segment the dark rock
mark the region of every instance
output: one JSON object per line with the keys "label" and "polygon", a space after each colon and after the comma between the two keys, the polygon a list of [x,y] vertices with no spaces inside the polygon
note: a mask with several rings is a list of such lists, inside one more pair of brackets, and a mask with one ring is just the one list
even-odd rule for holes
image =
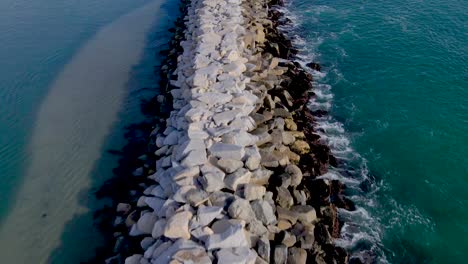
{"label": "dark rock", "polygon": [[315,225],[314,232],[314,237],[318,244],[323,245],[327,244],[331,244],[332,240],[330,233],[329,233],[327,228],[323,223],[319,223]]}
{"label": "dark rock", "polygon": [[310,62],[311,63],[307,63],[306,66],[312,69],[317,71],[321,71],[321,68],[319,64],[318,63]]}

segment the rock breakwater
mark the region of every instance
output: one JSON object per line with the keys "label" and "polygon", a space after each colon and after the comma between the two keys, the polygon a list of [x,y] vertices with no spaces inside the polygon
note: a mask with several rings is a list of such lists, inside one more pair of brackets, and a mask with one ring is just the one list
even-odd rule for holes
{"label": "rock breakwater", "polygon": [[167,61],[161,70],[164,92],[155,99],[160,106],[154,127],[142,165],[133,172],[134,185],[126,202],[117,204],[117,215],[114,222],[116,242],[114,256],[107,259],[108,263],[347,263],[347,252],[333,245],[333,237],[339,237],[340,229],[336,207],[353,207],[341,194],[342,187],[339,183],[316,178],[336,162],[328,149],[314,132],[314,117],[305,106],[312,94],[312,76],[290,60],[296,52],[287,37],[277,30],[278,24],[288,22],[272,7],[281,3],[275,1],[209,0],[182,1],[183,19],[178,20]]}

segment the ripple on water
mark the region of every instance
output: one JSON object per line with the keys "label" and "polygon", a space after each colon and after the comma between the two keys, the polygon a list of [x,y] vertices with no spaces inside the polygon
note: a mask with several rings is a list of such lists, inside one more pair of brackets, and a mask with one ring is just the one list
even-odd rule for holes
{"label": "ripple on water", "polygon": [[[53,83],[39,110],[28,149],[31,156],[29,160],[23,183],[16,197],[16,201],[0,230],[0,247],[2,263],[38,263],[47,263],[50,253],[60,245],[65,224],[75,216],[88,211],[82,204],[80,191],[91,186],[90,172],[100,156],[102,146],[117,116],[121,104],[125,96],[127,84],[132,66],[138,63],[145,47],[147,34],[158,15],[162,1],[153,1],[123,16],[102,29],[73,57]],[[81,241],[91,248],[99,241]],[[84,257],[94,254],[83,250],[77,256]],[[84,239],[76,234],[77,239]]]}

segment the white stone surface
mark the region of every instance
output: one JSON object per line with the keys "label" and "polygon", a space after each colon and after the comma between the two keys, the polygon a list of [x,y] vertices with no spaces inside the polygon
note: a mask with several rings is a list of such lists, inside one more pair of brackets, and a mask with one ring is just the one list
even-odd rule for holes
{"label": "white stone surface", "polygon": [[242,225],[231,225],[225,229],[222,233],[212,235],[206,240],[205,245],[208,250],[223,248],[244,247],[248,247],[249,245]]}

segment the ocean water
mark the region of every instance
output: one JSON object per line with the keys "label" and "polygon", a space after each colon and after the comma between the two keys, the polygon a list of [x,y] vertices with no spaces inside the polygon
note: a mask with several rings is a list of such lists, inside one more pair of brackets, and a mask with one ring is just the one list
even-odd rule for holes
{"label": "ocean water", "polygon": [[120,150],[125,144],[125,127],[144,118],[140,113],[140,101],[157,94],[156,80],[152,70],[161,62],[157,52],[164,48],[171,34],[167,31],[178,12],[178,2],[161,0],[99,0],[68,1],[46,0],[34,1],[0,0],[0,181],[0,263],[79,263],[93,257],[95,249],[104,242],[94,223],[94,211],[105,205],[107,201],[97,201],[94,194],[105,180],[112,176],[112,168],[116,167],[118,156],[110,154],[108,150]]}
{"label": "ocean water", "polygon": [[295,24],[287,29],[301,50],[299,62],[320,62],[323,72],[314,72],[316,97],[310,104],[310,108],[328,110],[330,115],[319,120],[322,135],[340,161],[340,165],[322,177],[342,179],[349,187],[348,194],[359,206],[356,212],[340,211],[340,217],[346,221],[341,238],[336,242],[352,250],[354,256],[376,263],[465,263],[468,256],[468,99],[468,3],[463,0],[432,0],[356,1],[292,0],[287,2],[286,13]]}

